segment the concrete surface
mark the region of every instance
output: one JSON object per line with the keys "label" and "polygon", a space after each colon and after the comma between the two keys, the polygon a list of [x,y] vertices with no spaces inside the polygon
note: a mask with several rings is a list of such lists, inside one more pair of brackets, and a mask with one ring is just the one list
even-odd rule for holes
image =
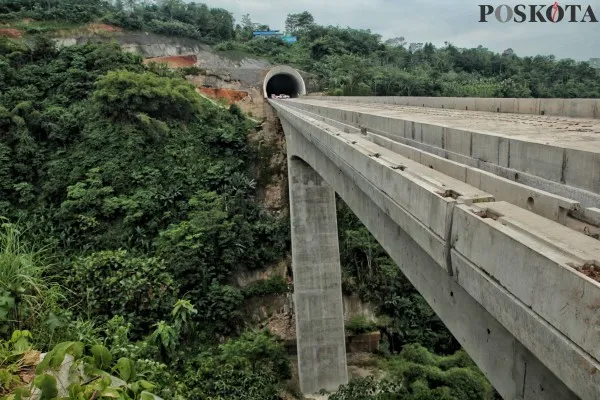
{"label": "concrete surface", "polygon": [[310,166],[300,159],[291,155],[288,161],[289,175],[292,246],[292,261],[294,281],[294,303],[296,322],[299,379],[302,392],[308,394],[317,393],[322,389],[331,391],[348,382],[346,359],[344,324],[341,285],[341,274],[335,200],[335,192]]}
{"label": "concrete surface", "polygon": [[349,97],[339,96],[321,96],[325,100],[347,102],[390,104],[434,108],[491,112],[498,113],[524,114],[558,116],[582,118],[600,118],[600,99],[558,99],[554,98],[546,99],[520,98],[462,98],[440,97],[398,97],[391,96],[387,97],[357,96]]}
{"label": "concrete surface", "polygon": [[600,121],[593,119],[541,116],[453,110],[371,103],[345,102],[305,97],[291,101],[289,105],[356,128],[363,126],[371,133],[382,135],[398,142],[430,152],[442,157],[478,168],[530,186],[581,202],[585,207],[597,207],[600,201]]}
{"label": "concrete surface", "polygon": [[506,201],[562,224],[566,224],[568,213],[578,211],[580,207],[580,203],[576,201],[527,186],[470,166],[466,165],[402,144],[379,135],[369,134],[369,139],[381,146],[420,163],[489,193],[499,200]]}
{"label": "concrete surface", "polygon": [[[303,78],[300,73],[296,70],[292,68],[286,66],[280,65],[282,66],[276,66],[269,70],[264,79],[263,88],[263,94],[265,98],[269,97],[267,93],[267,87],[270,80],[280,75],[286,76],[291,78],[295,83],[295,87],[299,96],[304,96],[306,93],[306,85]],[[278,95],[284,93],[282,90]]]}
{"label": "concrete surface", "polygon": [[596,344],[600,334],[600,315],[597,311],[600,306],[600,284],[577,272],[576,268],[583,268],[585,264],[600,263],[600,241],[576,233],[565,227],[505,202],[492,202],[471,207],[465,206],[456,206],[452,230],[452,248],[475,265],[532,310],[567,336],[595,359],[600,359],[600,349]]}
{"label": "concrete surface", "polygon": [[[381,332],[376,332],[358,335],[348,334],[345,338],[345,346],[347,357],[349,357],[353,354],[375,353],[378,350],[381,339]],[[298,356],[298,343],[295,337],[284,341],[283,344],[288,354]],[[331,390],[335,391],[340,386],[336,386]],[[306,359],[301,362],[305,363]],[[313,389],[310,393],[314,393]]]}
{"label": "concrete surface", "polygon": [[[599,326],[597,311],[600,306],[600,284],[577,271],[583,266],[599,265],[600,242],[563,225],[565,213],[580,212],[578,201],[571,196],[563,197],[518,183],[477,168],[478,164],[461,163],[402,143],[401,149],[377,145],[376,134],[381,140],[396,136],[434,148],[450,145],[457,151],[467,151],[462,138],[469,138],[469,155],[464,158],[472,158],[472,137],[481,133],[465,130],[458,115],[454,118],[455,127],[442,126],[437,120],[417,121],[411,113],[398,118],[396,108],[386,115],[370,106],[337,104],[304,99],[272,102],[285,130],[289,156],[293,160],[302,159],[340,195],[391,256],[489,378],[505,399],[600,399]],[[513,132],[513,136],[497,134],[502,139],[477,141],[478,155],[489,160],[482,163],[510,165],[508,145],[518,133]],[[536,156],[538,143],[520,140],[516,155],[524,162],[531,157],[530,175],[547,180],[534,174],[552,177],[553,158]],[[598,216],[597,207],[588,206],[583,212],[590,220]],[[293,218],[292,225],[308,226],[303,219]],[[496,196],[518,203],[498,202]],[[520,145],[533,150],[531,154],[518,148]],[[467,108],[473,99],[464,99]],[[359,133],[367,125],[367,135]]]}

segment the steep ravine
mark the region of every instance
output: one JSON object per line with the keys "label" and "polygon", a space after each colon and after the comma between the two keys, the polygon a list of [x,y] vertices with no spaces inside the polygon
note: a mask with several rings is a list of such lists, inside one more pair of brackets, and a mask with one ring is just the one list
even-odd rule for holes
{"label": "steep ravine", "polygon": [[[126,32],[101,25],[77,34],[55,39],[60,46],[83,44],[89,41],[116,41],[125,51],[137,53],[144,57],[146,63],[163,63],[172,69],[192,67],[192,73],[186,77],[202,95],[211,98],[224,106],[236,105],[250,117],[260,122],[258,129],[248,135],[249,144],[254,148],[256,156],[252,166],[256,184],[256,195],[267,211],[284,216],[289,215],[286,144],[283,130],[273,110],[263,95],[262,80],[272,66],[268,61],[235,52],[219,52],[196,40],[138,32]],[[234,274],[233,283],[243,290],[278,277],[287,283],[287,290],[255,296],[247,299],[243,312],[246,323],[259,328],[268,328],[288,343],[292,354],[295,335],[295,320],[293,312],[291,260],[289,256],[272,265],[267,265],[260,271],[239,271]],[[349,321],[355,316],[364,316],[372,321],[376,318],[373,305],[363,303],[358,296],[344,296],[345,321]],[[363,348],[355,342],[355,346],[349,346],[350,350],[359,351]],[[364,375],[364,371],[356,375]]]}

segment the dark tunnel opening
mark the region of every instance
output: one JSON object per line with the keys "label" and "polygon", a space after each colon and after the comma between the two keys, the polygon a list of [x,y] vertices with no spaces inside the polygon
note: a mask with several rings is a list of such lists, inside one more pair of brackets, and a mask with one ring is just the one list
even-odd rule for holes
{"label": "dark tunnel opening", "polygon": [[286,74],[277,74],[270,78],[266,86],[266,91],[268,98],[271,98],[271,95],[287,95],[293,98],[298,98],[302,90],[300,84],[296,78],[290,75]]}

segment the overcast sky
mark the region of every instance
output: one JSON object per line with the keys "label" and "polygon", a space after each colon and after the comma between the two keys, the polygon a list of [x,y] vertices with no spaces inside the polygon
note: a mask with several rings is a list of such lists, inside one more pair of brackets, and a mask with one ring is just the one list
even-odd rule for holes
{"label": "overcast sky", "polygon": [[[474,47],[481,45],[499,53],[510,47],[520,56],[553,54],[560,58],[571,58],[582,60],[600,56],[600,23],[574,23],[562,22],[557,24],[545,23],[500,23],[493,18],[487,23],[479,23],[479,4],[553,4],[554,0],[512,2],[504,0],[407,0],[226,0],[203,0],[210,6],[224,8],[232,12],[239,23],[243,14],[250,14],[253,21],[268,24],[273,29],[283,29],[287,14],[310,11],[318,24],[367,29],[386,38],[404,36],[408,42],[431,42],[441,47],[446,40],[459,47]],[[595,0],[560,1],[561,5],[570,4],[593,5],[596,16],[600,21],[600,2]]]}

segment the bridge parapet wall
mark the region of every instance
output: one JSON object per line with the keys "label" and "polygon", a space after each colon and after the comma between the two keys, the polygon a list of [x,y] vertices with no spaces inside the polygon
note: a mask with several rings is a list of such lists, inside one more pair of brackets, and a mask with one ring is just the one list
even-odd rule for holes
{"label": "bridge parapet wall", "polygon": [[600,99],[564,99],[546,98],[542,99],[524,98],[470,98],[448,97],[419,97],[397,96],[319,96],[318,99],[351,103],[374,103],[448,109],[505,113],[556,116],[579,118],[589,118],[600,119]]}
{"label": "bridge parapet wall", "polygon": [[[464,165],[481,169],[510,180],[580,202],[583,206],[592,208],[600,206],[600,153],[596,144],[591,139],[595,132],[587,133],[586,123],[568,122],[552,120],[548,121],[548,129],[552,129],[553,124],[564,123],[566,129],[581,130],[583,136],[576,141],[571,139],[573,146],[563,148],[559,130],[551,139],[534,141],[523,139],[517,135],[493,134],[481,127],[454,124],[446,126],[442,123],[436,124],[432,118],[419,114],[412,116],[408,112],[398,115],[383,108],[378,110],[371,106],[362,111],[348,103],[336,108],[334,102],[324,101],[303,102],[291,102],[287,104],[303,111],[346,125],[348,132],[362,127],[372,134],[376,134]],[[525,120],[521,126],[519,122],[512,122],[515,127],[526,126],[530,137],[536,129],[546,129],[545,125],[535,128],[537,121]],[[469,113],[464,113],[463,118],[469,118]]]}

